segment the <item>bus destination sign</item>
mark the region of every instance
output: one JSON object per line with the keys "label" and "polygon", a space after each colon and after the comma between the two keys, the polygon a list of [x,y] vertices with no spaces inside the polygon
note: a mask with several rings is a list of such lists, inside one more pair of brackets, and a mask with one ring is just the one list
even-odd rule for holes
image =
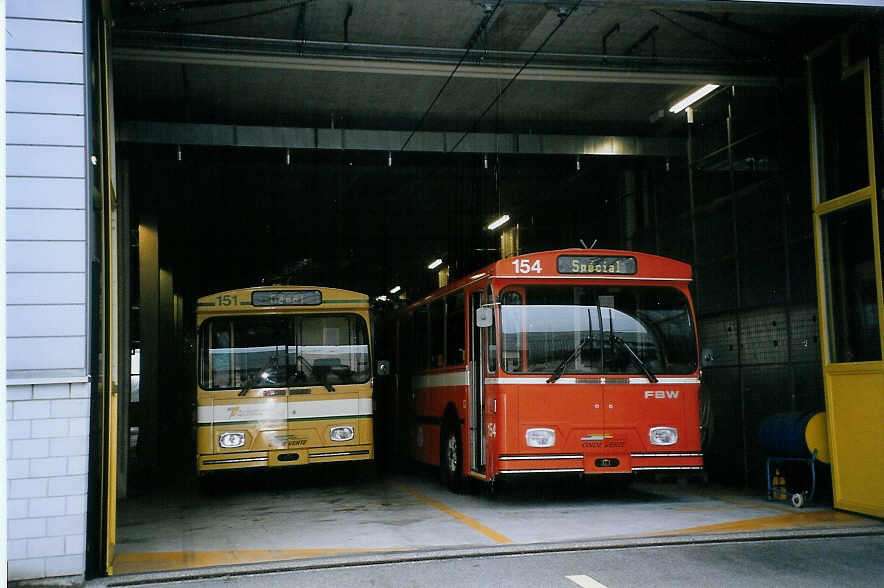
{"label": "bus destination sign", "polygon": [[595,256],[573,255],[562,255],[557,258],[557,271],[562,274],[607,274],[632,275],[637,272],[637,262],[635,257],[629,256]]}
{"label": "bus destination sign", "polygon": [[317,290],[279,291],[266,290],[264,291],[257,291],[252,293],[252,306],[313,306],[320,305],[322,301],[321,291]]}

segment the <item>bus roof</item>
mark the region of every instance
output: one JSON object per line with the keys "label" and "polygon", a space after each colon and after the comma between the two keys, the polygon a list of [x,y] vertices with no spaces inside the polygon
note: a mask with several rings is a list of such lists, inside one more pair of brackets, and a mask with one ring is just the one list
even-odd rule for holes
{"label": "bus roof", "polygon": [[689,264],[669,258],[635,251],[573,248],[522,254],[497,261],[464,277],[437,291],[414,302],[409,308],[436,297],[459,289],[472,282],[488,278],[533,279],[625,280],[668,281],[689,282],[692,278],[692,270]]}
{"label": "bus roof", "polygon": [[[303,286],[274,285],[238,289],[215,293],[198,298],[197,303],[197,313],[228,313],[232,311],[250,312],[256,310],[286,310],[290,311],[314,309],[320,307],[326,309],[330,306],[336,308],[356,307],[363,309],[368,307],[369,298],[366,294],[335,288],[320,286]],[[262,293],[256,298],[255,293]]]}

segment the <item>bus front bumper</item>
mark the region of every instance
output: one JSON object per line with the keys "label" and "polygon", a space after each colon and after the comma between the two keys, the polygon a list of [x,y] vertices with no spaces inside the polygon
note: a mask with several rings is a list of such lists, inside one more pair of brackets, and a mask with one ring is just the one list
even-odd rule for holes
{"label": "bus front bumper", "polygon": [[259,467],[282,467],[344,461],[357,461],[374,459],[374,453],[372,444],[341,447],[324,447],[294,450],[289,449],[253,452],[245,452],[214,454],[204,454],[198,456],[198,472]]}

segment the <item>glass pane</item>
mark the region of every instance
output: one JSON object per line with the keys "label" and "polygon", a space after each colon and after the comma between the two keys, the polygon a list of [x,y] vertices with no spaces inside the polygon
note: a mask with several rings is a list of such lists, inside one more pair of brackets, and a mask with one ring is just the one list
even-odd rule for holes
{"label": "glass pane", "polygon": [[564,364],[566,374],[643,374],[647,371],[656,374],[691,374],[696,368],[696,350],[693,325],[687,300],[678,290],[665,287],[623,287],[547,286],[525,286],[524,302],[516,292],[508,291],[501,296],[500,314],[503,368],[510,373],[551,373]]}
{"label": "glass pane", "polygon": [[815,59],[812,66],[814,111],[816,131],[815,143],[819,184],[819,197],[822,202],[853,192],[869,185],[868,157],[867,150],[864,77],[861,72],[841,80],[840,53],[836,48]]}
{"label": "glass pane", "polygon": [[364,383],[370,378],[367,330],[363,319],[355,315],[317,315],[306,317],[265,316],[209,319],[201,328],[200,380],[203,389],[229,389],[242,387],[257,388],[288,386],[308,386]]}
{"label": "glass pane", "polygon": [[881,359],[872,226],[870,204],[866,203],[825,215],[823,219],[823,262],[826,275],[826,300],[829,341],[829,359],[833,362],[875,361]]}

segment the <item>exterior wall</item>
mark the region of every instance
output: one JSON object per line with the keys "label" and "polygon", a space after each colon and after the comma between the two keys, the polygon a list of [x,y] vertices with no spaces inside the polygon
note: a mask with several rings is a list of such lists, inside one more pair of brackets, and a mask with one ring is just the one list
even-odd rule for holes
{"label": "exterior wall", "polygon": [[7,298],[8,580],[83,575],[85,566],[87,473],[90,405],[87,371],[87,215],[84,23],[83,0],[44,2],[8,0],[6,17],[7,167]]}

